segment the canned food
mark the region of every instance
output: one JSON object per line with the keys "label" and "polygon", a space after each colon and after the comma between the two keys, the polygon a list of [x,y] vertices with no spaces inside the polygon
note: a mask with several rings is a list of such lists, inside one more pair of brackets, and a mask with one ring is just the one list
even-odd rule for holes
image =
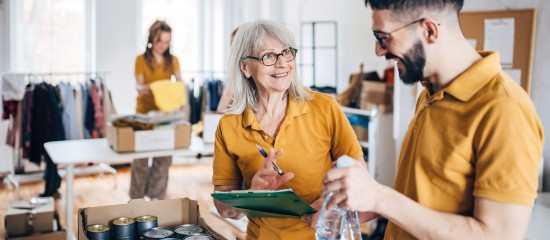
{"label": "canned food", "polygon": [[167,228],[157,227],[147,230],[143,235],[144,239],[149,240],[163,239],[171,237],[174,235],[174,232]]}
{"label": "canned food", "polygon": [[193,224],[184,224],[174,228],[174,230],[176,237],[181,238],[183,238],[192,235],[205,232],[204,231],[204,230],[201,226]]}
{"label": "canned food", "polygon": [[101,224],[94,224],[92,225],[88,225],[86,229],[87,231],[87,237],[91,240],[109,240],[110,238],[110,229],[108,226]]}
{"label": "canned food", "polygon": [[131,218],[125,217],[118,217],[120,218],[116,218],[111,221],[113,232],[113,239],[133,239],[135,236],[135,220]]}
{"label": "canned food", "polygon": [[189,236],[182,238],[185,240],[212,240],[216,239],[211,236],[206,234],[199,233],[194,235]]}
{"label": "canned food", "polygon": [[146,215],[144,216],[138,217],[135,219],[136,223],[136,228],[138,236],[142,236],[146,231],[153,228],[158,227],[158,221],[157,217],[148,215]]}

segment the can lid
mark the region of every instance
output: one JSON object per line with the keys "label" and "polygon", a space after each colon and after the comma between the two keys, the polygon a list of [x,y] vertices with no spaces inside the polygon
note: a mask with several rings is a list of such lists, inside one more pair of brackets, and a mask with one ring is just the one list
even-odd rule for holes
{"label": "can lid", "polygon": [[154,228],[150,229],[143,234],[145,237],[156,238],[161,238],[168,237],[173,235],[173,231],[170,230],[170,229],[159,227]]}
{"label": "can lid", "polygon": [[135,221],[134,219],[126,217],[120,217],[112,220],[112,224],[115,225],[129,225],[134,223]]}
{"label": "can lid", "polygon": [[203,234],[199,235],[197,235],[189,236],[182,239],[186,240],[213,240],[214,238],[209,235]]}
{"label": "can lid", "polygon": [[174,232],[181,234],[187,235],[195,233],[202,233],[204,230],[201,226],[193,224],[183,224],[185,225],[181,225],[174,228]]}
{"label": "can lid", "polygon": [[156,216],[144,215],[146,216],[141,216],[136,218],[135,221],[140,222],[147,222],[157,220],[157,217]]}
{"label": "can lid", "polygon": [[87,231],[90,232],[105,232],[110,230],[110,228],[108,226],[100,224],[95,224],[87,226]]}

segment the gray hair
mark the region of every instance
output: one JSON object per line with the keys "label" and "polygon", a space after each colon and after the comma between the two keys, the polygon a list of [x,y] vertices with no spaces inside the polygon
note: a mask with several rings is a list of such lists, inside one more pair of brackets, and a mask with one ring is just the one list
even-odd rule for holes
{"label": "gray hair", "polygon": [[[241,59],[245,56],[255,56],[262,46],[267,35],[268,36],[277,40],[286,45],[291,47],[296,48],[296,42],[290,30],[281,24],[272,21],[264,20],[258,20],[245,23],[240,26],[230,50],[228,62],[228,70],[229,78],[228,82],[233,91],[233,100],[229,107],[225,112],[228,114],[242,114],[248,105],[255,111],[259,110],[257,105],[258,99],[256,84],[251,79],[247,79],[241,71],[240,62],[249,60]],[[299,80],[295,69],[289,89],[287,91],[288,96],[300,101],[311,99],[311,95],[306,87]]]}

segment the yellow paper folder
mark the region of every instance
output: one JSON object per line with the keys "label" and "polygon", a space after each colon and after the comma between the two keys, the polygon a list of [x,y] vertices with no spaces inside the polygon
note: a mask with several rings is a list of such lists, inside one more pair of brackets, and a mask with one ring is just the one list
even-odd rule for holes
{"label": "yellow paper folder", "polygon": [[150,87],[154,97],[155,103],[160,110],[166,112],[170,112],[174,110],[178,109],[186,103],[186,94],[184,84],[182,81],[173,82],[169,80],[159,80],[161,81],[156,81],[150,84]]}

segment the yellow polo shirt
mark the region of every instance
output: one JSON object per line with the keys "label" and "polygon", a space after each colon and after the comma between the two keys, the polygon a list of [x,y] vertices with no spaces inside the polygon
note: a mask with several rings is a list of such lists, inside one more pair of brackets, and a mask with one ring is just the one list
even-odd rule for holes
{"label": "yellow polo shirt", "polygon": [[[498,53],[480,52],[481,59],[460,75],[447,87],[432,95],[425,89],[421,94],[417,103],[416,112],[403,142],[394,189],[428,208],[443,212],[472,216],[474,211],[474,198],[479,197],[505,203],[532,206],[537,195],[538,177],[538,170],[542,155],[543,143],[543,129],[532,102],[524,90],[502,71]],[[386,231],[386,239],[414,239],[411,235],[390,222]]]}
{"label": "yellow polo shirt", "polygon": [[[212,181],[214,185],[225,185],[244,184],[245,189],[250,188],[252,178],[264,162],[264,158],[256,147],[256,143],[268,152],[272,147],[277,151],[283,149],[285,153],[277,160],[277,164],[284,172],[293,172],[295,175],[293,179],[280,187],[280,189],[291,188],[298,195],[310,204],[318,198],[323,185],[322,180],[324,176],[331,167],[332,162],[342,155],[348,155],[355,159],[362,159],[362,151],[350,124],[346,117],[337,103],[332,97],[312,91],[313,99],[304,101],[298,101],[291,97],[289,98],[286,115],[282,122],[276,140],[262,130],[252,110],[248,107],[241,115],[226,115],[222,117],[219,123],[216,134]],[[305,222],[297,218],[249,218],[249,223],[247,229],[247,239],[314,239],[314,230]]]}
{"label": "yellow polo shirt", "polygon": [[[150,69],[147,65],[143,54],[137,57],[135,63],[135,74],[136,76],[140,75],[144,76],[145,81],[146,85],[159,80],[170,80],[172,75],[180,72],[180,67],[179,62],[177,57],[172,56],[172,61],[173,71],[170,71],[164,68],[164,61],[157,64],[155,60],[153,64],[153,69]],[[136,110],[136,112],[141,113],[146,113],[153,110],[159,110],[155,103],[152,95],[141,95],[138,91]]]}

